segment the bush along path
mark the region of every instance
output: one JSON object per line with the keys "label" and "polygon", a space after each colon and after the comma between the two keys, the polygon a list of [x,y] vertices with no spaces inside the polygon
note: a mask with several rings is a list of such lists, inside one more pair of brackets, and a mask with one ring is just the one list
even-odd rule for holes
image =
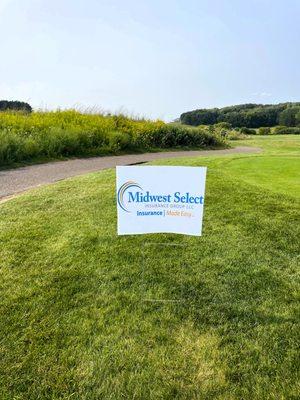
{"label": "bush along path", "polygon": [[117,165],[127,165],[147,162],[158,159],[192,156],[200,156],[217,155],[239,153],[248,153],[259,152],[261,148],[241,146],[230,149],[216,150],[190,151],[180,151],[136,154],[120,156],[97,157],[76,159],[65,161],[60,161],[28,166],[16,169],[4,170],[0,171],[0,200],[6,199],[18,193],[40,185],[47,184],[78,175],[114,167]]}
{"label": "bush along path", "polygon": [[142,152],[162,149],[181,148],[201,148],[205,149],[219,147],[224,147],[224,139],[219,135],[204,129],[173,124],[167,124],[162,121],[154,121],[142,119],[135,119],[120,115],[85,114],[71,110],[66,111],[46,112],[34,112],[30,114],[0,112],[0,166],[40,159],[52,159],[64,157],[73,157],[111,155],[123,153]]}

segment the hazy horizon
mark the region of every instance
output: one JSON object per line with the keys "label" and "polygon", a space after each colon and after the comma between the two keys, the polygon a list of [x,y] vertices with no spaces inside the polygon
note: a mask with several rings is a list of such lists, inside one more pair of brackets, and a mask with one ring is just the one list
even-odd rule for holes
{"label": "hazy horizon", "polygon": [[36,109],[77,108],[92,108],[111,112],[120,111],[139,116],[169,120],[177,118],[183,112],[199,108],[221,107],[245,103],[273,104],[282,102],[299,101],[300,85],[299,53],[300,25],[300,2],[292,0],[283,3],[278,0],[253,0],[247,3],[236,0],[200,1],[166,0],[163,4],[157,0],[149,1],[98,1],[68,0],[47,2],[43,0],[27,0],[21,3],[16,0],[2,0],[0,4],[0,30],[2,39],[0,47],[2,57],[0,91],[0,99],[27,101]]}

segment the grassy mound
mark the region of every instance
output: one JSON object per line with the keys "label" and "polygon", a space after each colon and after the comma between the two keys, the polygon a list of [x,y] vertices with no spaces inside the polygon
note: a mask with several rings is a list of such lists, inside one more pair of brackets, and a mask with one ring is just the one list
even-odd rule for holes
{"label": "grassy mound", "polygon": [[37,112],[29,114],[15,113],[0,113],[0,166],[15,162],[22,162],[34,159],[44,159],[73,156],[88,155],[116,154],[120,152],[129,152],[180,147],[216,147],[224,144],[224,140],[219,136],[200,129],[166,124],[161,121],[136,120],[121,116],[106,116],[98,114],[84,114],[70,110],[71,111],[43,112]]}
{"label": "grassy mound", "polygon": [[[298,364],[299,322],[299,279],[297,268],[299,257],[299,226],[295,223],[299,210],[300,189],[289,191],[295,180],[290,175],[291,160],[299,164],[299,139],[290,138],[290,142],[283,145],[279,137],[271,143],[264,136],[253,141],[266,149],[261,155],[236,155],[171,160],[169,165],[208,165],[208,174],[204,229],[202,238],[173,235],[116,237],[115,175],[112,170],[68,180],[30,192],[0,206],[0,291],[1,295],[0,326],[0,399],[66,399],[87,400],[110,399],[232,399],[237,400],[296,399],[299,392]],[[277,165],[279,154],[283,170],[269,169],[270,179],[267,183],[259,171],[265,158]],[[179,298],[181,302],[143,302],[149,296],[168,299]],[[288,186],[282,187],[276,183],[283,172]],[[177,242],[184,247],[168,246]]]}

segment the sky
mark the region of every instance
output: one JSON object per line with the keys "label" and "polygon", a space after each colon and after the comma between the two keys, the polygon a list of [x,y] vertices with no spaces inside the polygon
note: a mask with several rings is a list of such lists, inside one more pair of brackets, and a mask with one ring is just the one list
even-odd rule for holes
{"label": "sky", "polygon": [[125,112],[131,115],[169,121],[179,117],[182,112],[198,108],[219,107],[250,102],[259,103],[275,103],[289,101],[300,101],[300,0],[294,0],[125,0],[0,0],[0,99],[28,101],[35,109],[75,108],[115,112]]}

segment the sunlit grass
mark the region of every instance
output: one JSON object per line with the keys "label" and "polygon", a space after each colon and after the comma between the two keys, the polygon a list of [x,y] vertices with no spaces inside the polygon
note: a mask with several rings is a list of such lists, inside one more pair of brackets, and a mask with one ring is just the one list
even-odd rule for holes
{"label": "sunlit grass", "polygon": [[[208,173],[203,236],[199,238],[176,235],[157,235],[116,237],[115,173],[111,170],[75,178],[32,191],[0,206],[0,289],[1,299],[0,322],[0,399],[74,399],[78,400],[119,399],[219,399],[228,400],[297,399],[299,392],[299,257],[299,188],[295,187],[294,167],[287,152],[296,153],[300,143],[295,141],[292,149],[282,148],[288,164],[282,170],[277,166],[280,149],[278,145],[273,169],[269,151],[260,155],[236,155],[208,158],[189,158],[158,162],[163,164],[208,165]],[[180,298],[180,302],[146,302],[149,293],[166,298]],[[269,182],[263,178],[266,168],[273,175]],[[282,191],[278,181],[283,179],[287,182]],[[177,242],[184,247],[168,246]]]}

